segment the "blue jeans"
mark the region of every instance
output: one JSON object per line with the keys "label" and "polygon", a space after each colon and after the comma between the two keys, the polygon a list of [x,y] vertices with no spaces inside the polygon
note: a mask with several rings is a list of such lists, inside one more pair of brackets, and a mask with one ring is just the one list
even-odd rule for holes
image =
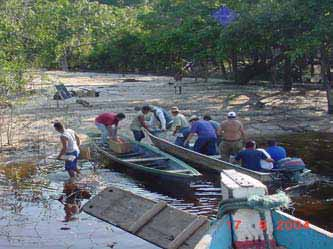
{"label": "blue jeans", "polygon": [[185,128],[181,128],[179,131],[179,133],[180,133],[184,136],[182,137],[176,137],[175,144],[179,146],[186,147],[184,148],[188,148],[188,145],[184,146],[184,142],[188,136],[190,132],[190,128],[188,127],[183,127]]}
{"label": "blue jeans", "polygon": [[204,154],[209,155],[216,155],[217,153],[217,138],[213,137],[198,137],[198,138],[195,143],[194,147],[194,151]]}
{"label": "blue jeans", "polygon": [[75,152],[71,152],[64,154],[67,155],[74,155],[75,157],[76,158],[72,161],[65,161],[65,170],[69,171],[70,170],[76,170],[77,168],[77,160],[78,162],[79,152],[77,151],[73,151]]}
{"label": "blue jeans", "polygon": [[140,142],[145,136],[143,131],[132,130],[134,138],[135,138],[135,140]]}
{"label": "blue jeans", "polygon": [[105,144],[109,141],[108,140],[107,138],[109,137],[109,131],[105,125],[104,124],[96,123],[95,124],[97,128],[101,133],[101,141],[104,145]]}

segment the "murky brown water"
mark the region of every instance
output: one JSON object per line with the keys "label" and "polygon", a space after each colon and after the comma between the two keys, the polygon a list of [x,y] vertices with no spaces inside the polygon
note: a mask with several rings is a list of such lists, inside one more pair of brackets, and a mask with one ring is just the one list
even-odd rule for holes
{"label": "murky brown water", "polygon": [[[41,165],[37,167],[29,163],[24,165],[12,165],[11,169],[0,165],[0,248],[120,248],[137,248],[148,249],[156,247],[116,228],[83,213],[77,213],[80,203],[71,203],[65,207],[58,199],[63,193],[64,185],[68,177],[62,166],[49,161],[45,167]],[[201,179],[184,185],[171,187],[166,184],[143,177],[133,172],[122,172],[117,169],[94,169],[91,164],[84,164],[82,172],[84,176],[79,183],[80,188],[89,190],[93,195],[110,184],[121,187],[156,200],[164,200],[174,206],[192,213],[214,217],[217,210],[217,205],[221,198],[219,179],[218,175],[207,174]],[[293,189],[289,193],[294,201],[296,210],[295,215],[319,226],[333,231],[332,205],[333,201],[333,185],[330,181],[333,177],[333,171],[329,166],[333,155],[329,137],[321,134],[280,136],[279,139],[291,155],[302,157],[313,171],[321,175],[314,184]],[[82,199],[81,204],[86,201]]]}
{"label": "murky brown water", "polygon": [[[119,229],[105,223],[82,212],[77,214],[79,203],[70,205],[61,203],[58,199],[63,195],[64,185],[68,178],[67,173],[63,171],[63,165],[57,165],[53,163],[45,166],[41,166],[38,170],[33,169],[34,174],[30,178],[31,172],[30,165],[16,165],[5,175],[0,167],[0,248],[75,248],[141,248],[148,249],[156,247]],[[87,189],[92,193],[97,193],[112,181],[122,186],[126,185],[130,189],[140,189],[135,181],[125,175],[118,173],[114,173],[109,170],[102,170],[94,172],[91,166],[88,164],[83,166],[82,172],[84,176],[78,185],[82,188]]]}
{"label": "murky brown water", "polygon": [[[312,170],[316,175],[310,178],[306,178],[304,184],[297,188],[293,189],[287,193],[292,197],[294,204],[295,211],[291,213],[320,227],[333,232],[333,216],[331,215],[333,211],[333,134],[321,133],[305,133],[303,134],[294,134],[275,137],[278,142],[287,149],[288,155],[303,158],[308,168]],[[259,141],[263,142],[262,137]]]}

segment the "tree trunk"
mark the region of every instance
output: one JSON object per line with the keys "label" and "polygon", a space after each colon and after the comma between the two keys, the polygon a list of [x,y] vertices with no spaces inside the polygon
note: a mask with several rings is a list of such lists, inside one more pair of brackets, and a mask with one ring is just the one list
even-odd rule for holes
{"label": "tree trunk", "polygon": [[310,70],[311,80],[314,76],[315,70],[314,65],[314,61],[313,57],[310,57]]}
{"label": "tree trunk", "polygon": [[234,78],[235,83],[238,83],[238,74],[237,59],[237,55],[235,51],[233,51],[232,56],[232,66]]}
{"label": "tree trunk", "polygon": [[226,70],[223,59],[220,63],[220,69],[223,76],[227,75],[226,74]]}
{"label": "tree trunk", "polygon": [[63,71],[69,71],[68,60],[68,52],[66,48],[65,47],[63,57],[61,61],[61,66]]}
{"label": "tree trunk", "polygon": [[275,86],[277,82],[277,69],[276,60],[276,56],[275,56],[276,54],[274,49],[272,49],[272,55],[271,59],[272,65],[270,72],[271,70],[271,77],[272,85]]}
{"label": "tree trunk", "polygon": [[283,91],[288,92],[292,90],[292,86],[291,73],[291,61],[289,57],[285,58],[284,69],[284,78]]}
{"label": "tree trunk", "polygon": [[328,57],[328,53],[327,48],[324,44],[321,48],[321,78],[324,85],[326,89],[326,93],[328,106],[328,114],[333,114],[333,93],[330,78],[331,78],[330,71],[330,67]]}

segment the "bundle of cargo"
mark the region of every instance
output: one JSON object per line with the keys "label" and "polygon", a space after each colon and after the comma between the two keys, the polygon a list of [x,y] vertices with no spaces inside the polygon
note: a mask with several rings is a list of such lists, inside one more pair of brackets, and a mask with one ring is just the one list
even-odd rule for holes
{"label": "bundle of cargo", "polygon": [[125,140],[125,139],[120,138],[114,139],[111,138],[109,141],[109,146],[111,150],[112,151],[119,154],[128,153],[132,150],[132,146],[130,142]]}

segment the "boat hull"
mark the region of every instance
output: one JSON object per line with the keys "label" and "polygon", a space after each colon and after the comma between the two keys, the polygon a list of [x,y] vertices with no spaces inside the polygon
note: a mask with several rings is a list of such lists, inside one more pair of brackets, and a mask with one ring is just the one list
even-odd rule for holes
{"label": "boat hull", "polygon": [[272,215],[274,227],[274,236],[279,246],[282,246],[288,249],[303,249],[307,248],[316,249],[324,249],[333,248],[333,234],[325,230],[315,226],[293,216],[280,211],[273,211]]}
{"label": "boat hull", "polygon": [[154,145],[161,150],[170,154],[184,161],[190,163],[194,167],[200,170],[212,170],[220,172],[226,169],[234,169],[240,172],[251,176],[263,182],[267,183],[272,182],[274,178],[272,173],[266,173],[258,172],[246,169],[234,164],[227,162],[208,156],[204,155],[188,149],[176,145],[166,140],[153,135],[149,133],[149,137]]}
{"label": "boat hull", "polygon": [[[138,163],[127,161],[110,152],[106,149],[101,147],[94,141],[92,141],[92,145],[95,150],[99,153],[111,164],[120,166],[124,169],[125,168],[130,169],[134,171],[144,173],[144,174],[161,178],[165,180],[191,180],[202,175],[199,172],[180,160],[169,155],[157,149],[152,146],[141,144],[133,141],[133,144],[141,149],[158,156],[162,158],[167,158],[168,162],[173,168],[168,168],[164,170],[160,170],[153,167],[149,167],[142,165]],[[180,173],[182,170],[188,173]],[[157,158],[156,161],[163,161]],[[178,169],[179,173],[176,173]]]}

